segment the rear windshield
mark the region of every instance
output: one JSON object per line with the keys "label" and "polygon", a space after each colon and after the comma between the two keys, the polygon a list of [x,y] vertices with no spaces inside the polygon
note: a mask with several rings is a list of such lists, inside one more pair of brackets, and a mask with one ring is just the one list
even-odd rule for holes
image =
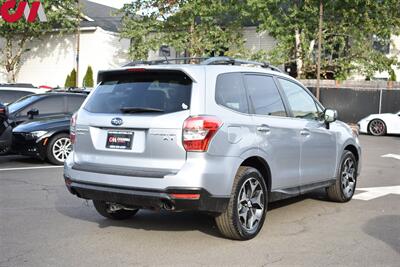
{"label": "rear windshield", "polygon": [[190,109],[190,102],[192,85],[192,81],[186,74],[176,71],[147,71],[133,72],[103,73],[100,78],[101,82],[99,86],[93,93],[83,109],[93,113],[128,113],[132,111],[135,113],[146,112],[171,113]]}

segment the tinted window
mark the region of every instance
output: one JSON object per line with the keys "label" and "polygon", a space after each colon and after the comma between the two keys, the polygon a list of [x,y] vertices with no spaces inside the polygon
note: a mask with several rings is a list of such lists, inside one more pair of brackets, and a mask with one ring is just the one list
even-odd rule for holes
{"label": "tinted window", "polygon": [[190,109],[190,103],[192,83],[191,79],[182,72],[174,71],[147,71],[141,72],[103,73],[101,85],[95,90],[84,108],[90,112],[97,113],[121,113],[121,109],[126,108],[133,108],[154,109],[161,110],[165,113],[170,113]]}
{"label": "tinted window", "polygon": [[68,96],[67,99],[67,107],[68,113],[73,113],[77,111],[80,107],[85,99],[85,97],[84,96],[80,96],[76,95],[77,96]]}
{"label": "tinted window", "polygon": [[5,103],[12,103],[22,97],[32,94],[31,92],[24,91],[20,91],[4,90],[0,90],[0,102]]}
{"label": "tinted window", "polygon": [[240,73],[229,73],[227,74],[223,74],[218,76],[216,86],[216,103],[231,109],[244,113],[248,113],[248,105],[247,101],[244,87],[242,77]]}
{"label": "tinted window", "polygon": [[41,95],[28,95],[30,96],[26,96],[13,103],[8,106],[9,112],[9,113],[13,113],[23,108],[42,97]]}
{"label": "tinted window", "polygon": [[288,99],[289,104],[295,117],[300,118],[316,119],[319,118],[319,113],[316,104],[314,100],[303,88],[296,84],[287,80],[283,79],[279,79],[282,87]]}
{"label": "tinted window", "polygon": [[265,115],[282,116],[287,116],[284,106],[283,102],[280,95],[277,87],[272,77],[268,76],[256,75],[245,75],[245,80],[250,100],[254,109],[255,114]]}
{"label": "tinted window", "polygon": [[34,109],[38,109],[39,111],[39,115],[43,115],[54,114],[64,113],[64,98],[63,94],[58,96],[49,96],[41,99],[23,109],[20,113],[22,115],[26,115],[29,110]]}

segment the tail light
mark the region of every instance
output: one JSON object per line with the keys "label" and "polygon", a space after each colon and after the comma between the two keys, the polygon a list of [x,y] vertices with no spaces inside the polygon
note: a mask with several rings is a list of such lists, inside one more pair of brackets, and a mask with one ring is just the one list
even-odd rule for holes
{"label": "tail light", "polygon": [[77,115],[76,113],[71,117],[70,126],[70,140],[72,144],[75,144],[76,138],[76,125]]}
{"label": "tail light", "polygon": [[7,115],[7,107],[5,106],[0,106],[0,115],[5,116]]}
{"label": "tail light", "polygon": [[218,118],[211,116],[197,116],[195,117],[190,117],[185,120],[183,127],[183,145],[186,151],[191,152],[204,152],[208,150],[209,143],[210,143],[213,137],[221,126],[222,126],[222,122]]}

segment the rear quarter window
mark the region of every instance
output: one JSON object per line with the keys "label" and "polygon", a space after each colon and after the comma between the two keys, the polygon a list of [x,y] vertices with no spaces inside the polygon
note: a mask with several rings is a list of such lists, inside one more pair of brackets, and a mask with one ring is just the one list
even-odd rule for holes
{"label": "rear quarter window", "polygon": [[172,113],[190,109],[190,105],[192,85],[192,80],[185,74],[179,71],[146,71],[140,72],[127,72],[129,71],[104,73],[101,77],[101,83],[96,89],[84,107],[85,110],[94,113],[121,113],[121,109],[128,108],[137,108],[162,110],[163,113]]}
{"label": "rear quarter window", "polygon": [[241,73],[225,73],[227,74],[222,74],[217,77],[216,85],[215,96],[216,103],[230,109],[244,113],[248,113],[248,104],[246,96],[245,90]]}

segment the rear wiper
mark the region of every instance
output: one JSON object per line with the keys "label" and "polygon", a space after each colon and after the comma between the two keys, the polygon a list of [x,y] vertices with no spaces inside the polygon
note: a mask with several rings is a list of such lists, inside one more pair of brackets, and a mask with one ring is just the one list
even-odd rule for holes
{"label": "rear wiper", "polygon": [[134,107],[122,107],[120,110],[124,113],[137,113],[154,112],[164,112],[164,110],[160,109],[152,108]]}

